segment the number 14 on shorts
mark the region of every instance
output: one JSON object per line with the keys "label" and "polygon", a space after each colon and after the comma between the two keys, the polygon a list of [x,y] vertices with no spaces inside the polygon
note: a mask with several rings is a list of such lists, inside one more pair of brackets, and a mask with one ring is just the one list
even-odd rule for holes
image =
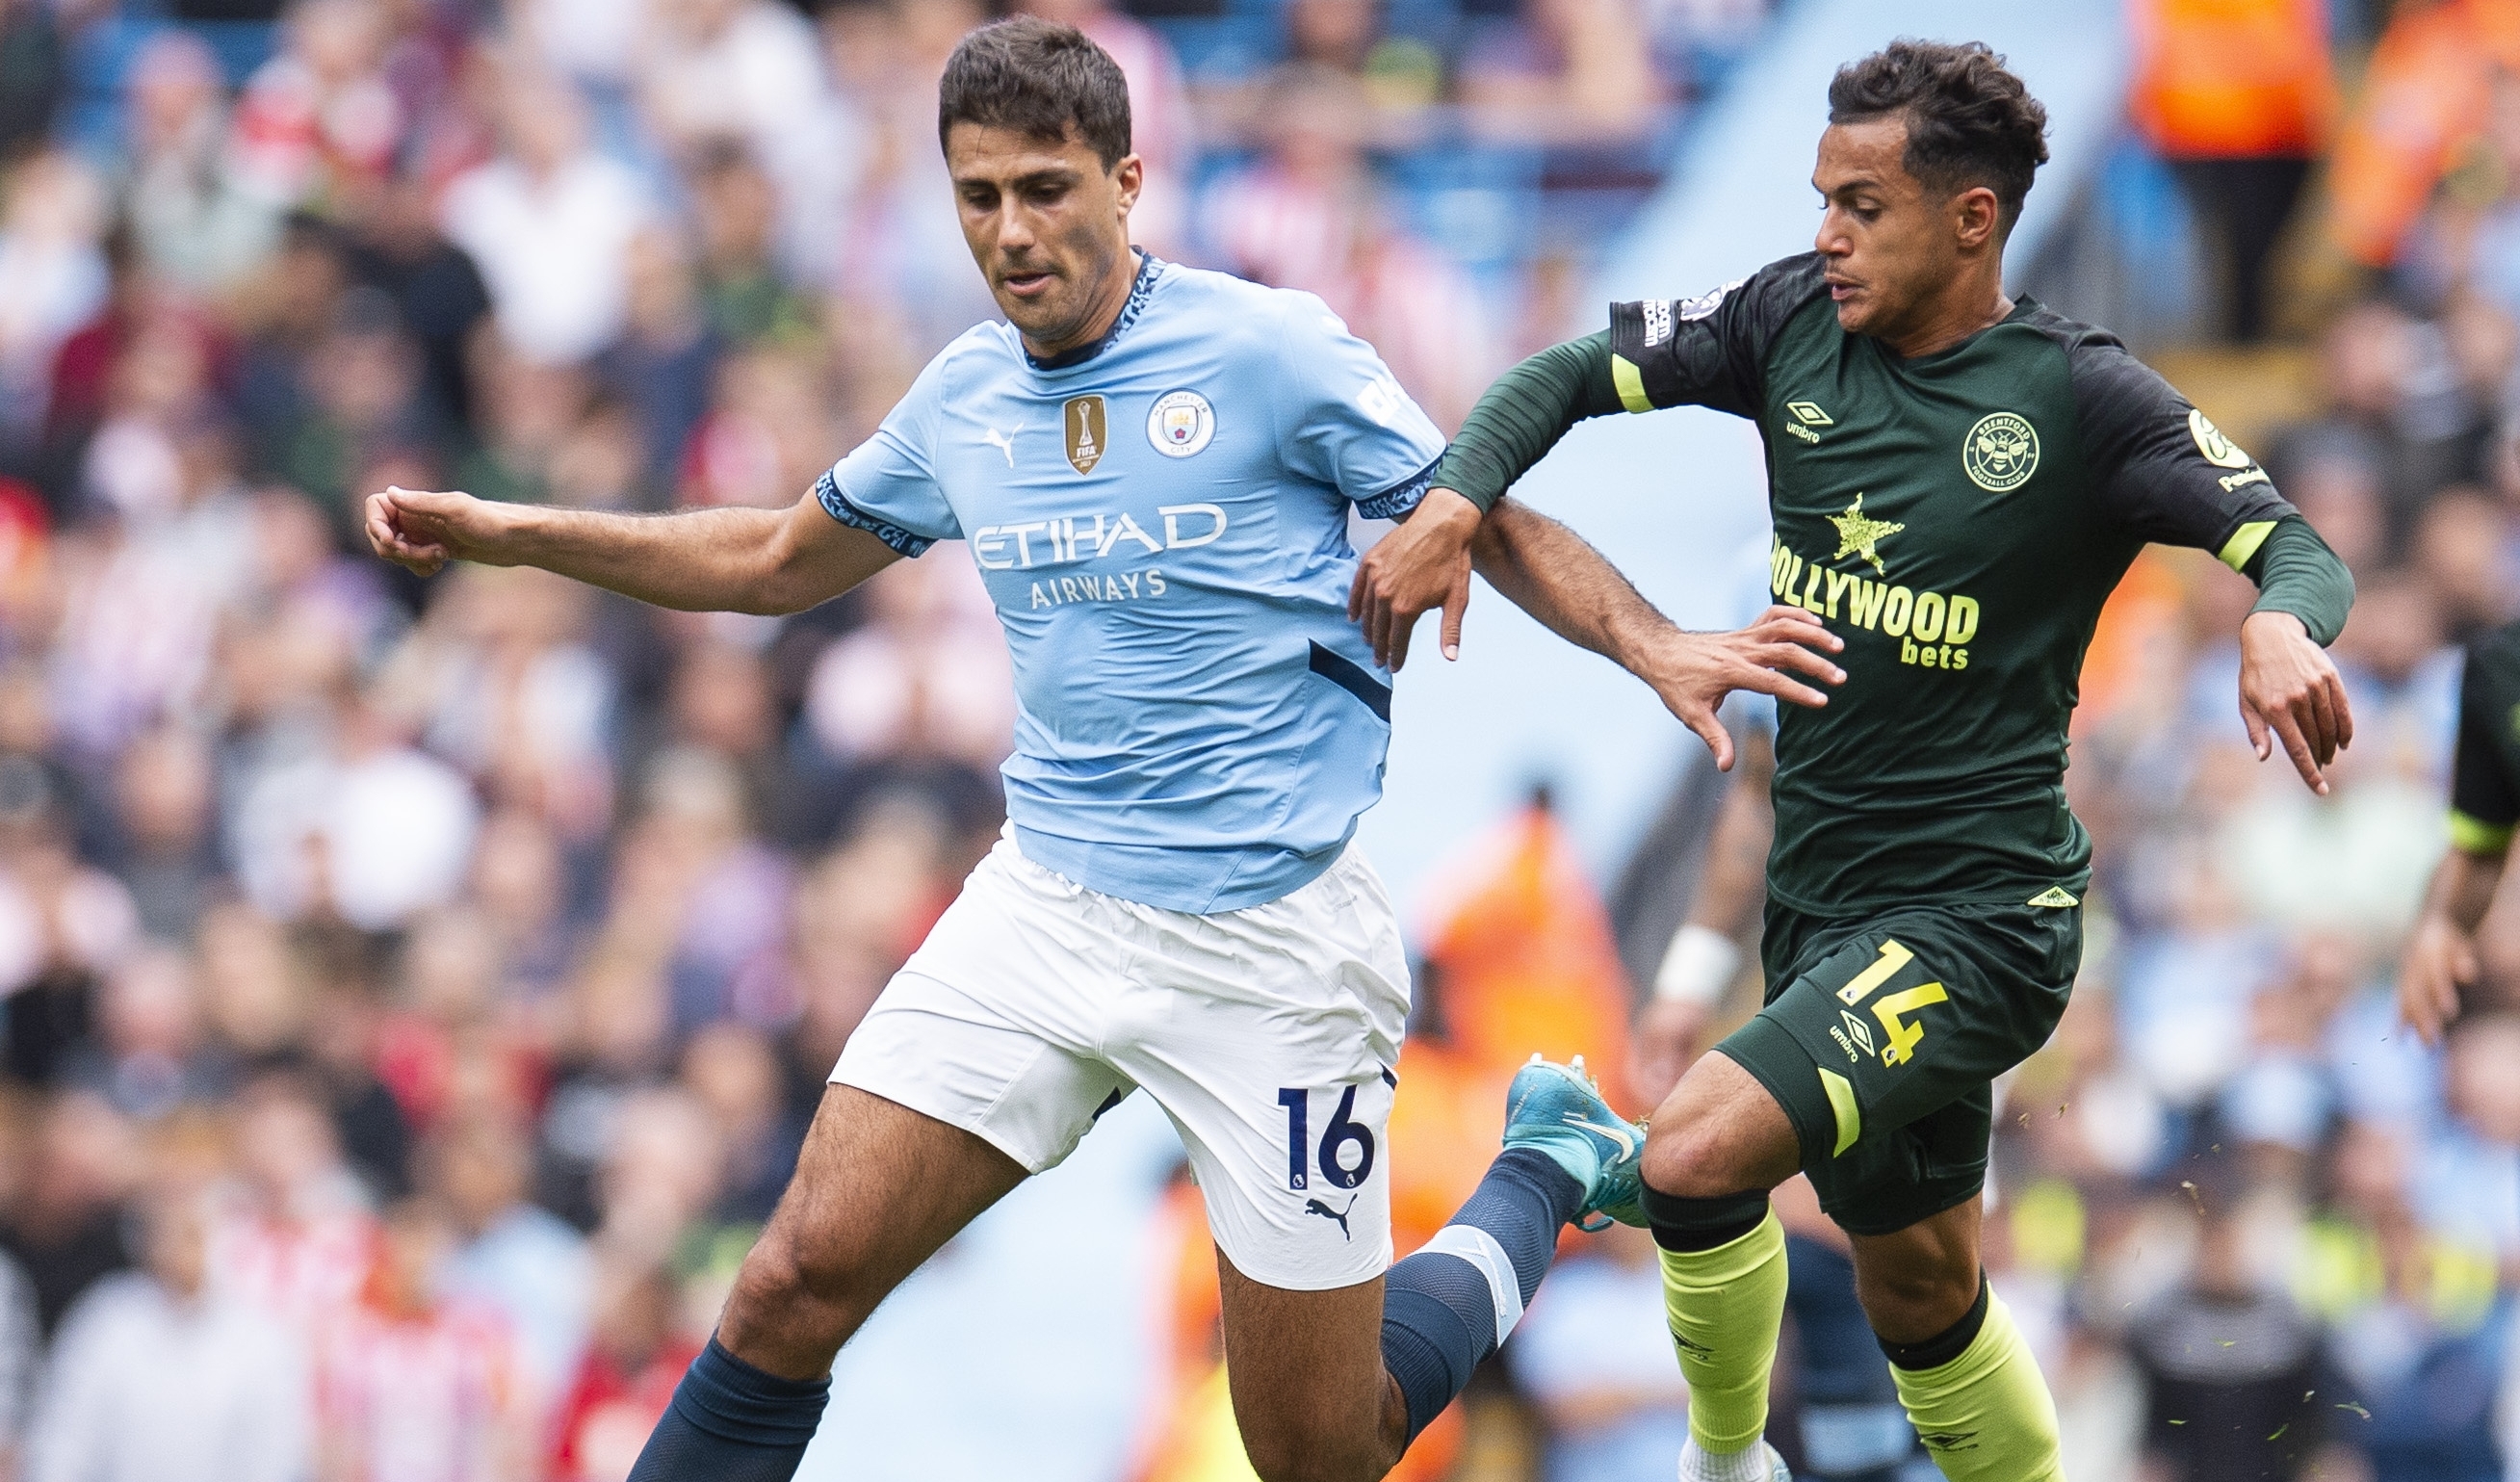
{"label": "number 14 on shorts", "polygon": [[1285,1110],[1287,1125],[1288,1188],[1299,1190],[1309,1189],[1312,1166],[1317,1159],[1320,1174],[1333,1189],[1350,1190],[1364,1183],[1372,1172],[1377,1147],[1371,1129],[1352,1119],[1359,1087],[1352,1083],[1339,1089],[1338,1102],[1317,1145],[1309,1136],[1311,1091],[1303,1088],[1281,1088],[1277,1101]]}

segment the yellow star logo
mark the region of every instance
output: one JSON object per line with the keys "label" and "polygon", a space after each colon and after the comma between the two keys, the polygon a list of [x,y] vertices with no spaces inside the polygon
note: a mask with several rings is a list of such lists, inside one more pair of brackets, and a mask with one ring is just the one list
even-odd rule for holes
{"label": "yellow star logo", "polygon": [[1871,564],[1878,575],[1886,575],[1886,568],[1876,550],[1877,541],[1904,530],[1904,523],[1868,518],[1862,512],[1862,495],[1860,491],[1843,514],[1828,517],[1840,534],[1842,540],[1831,561],[1854,554]]}

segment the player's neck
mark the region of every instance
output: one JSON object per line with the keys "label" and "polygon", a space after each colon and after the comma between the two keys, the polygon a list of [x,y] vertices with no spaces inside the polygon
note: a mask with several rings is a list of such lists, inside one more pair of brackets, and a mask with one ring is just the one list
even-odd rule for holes
{"label": "player's neck", "polygon": [[1145,260],[1133,246],[1125,246],[1118,270],[1108,275],[1098,295],[1098,301],[1080,329],[1055,343],[1045,343],[1024,333],[1021,337],[1026,352],[1036,360],[1052,360],[1088,345],[1096,344],[1113,329],[1127,305],[1140,274],[1145,270]]}
{"label": "player's neck", "polygon": [[1965,271],[1927,302],[1912,322],[1880,337],[1885,346],[1902,359],[1915,359],[1945,351],[2009,316],[2015,303],[2002,290],[1999,261],[1991,271]]}

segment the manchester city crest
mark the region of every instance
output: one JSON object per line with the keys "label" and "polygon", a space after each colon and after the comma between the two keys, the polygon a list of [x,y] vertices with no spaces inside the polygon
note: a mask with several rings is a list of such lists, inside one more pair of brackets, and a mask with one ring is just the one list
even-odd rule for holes
{"label": "manchester city crest", "polygon": [[1997,412],[1980,419],[1963,440],[1962,461],[1968,477],[1980,487],[1994,493],[2006,493],[2022,485],[2034,474],[2040,456],[2040,443],[2034,427],[2025,418],[2010,412]]}
{"label": "manchester city crest", "polygon": [[1215,431],[1215,413],[1206,398],[1192,389],[1175,389],[1155,399],[1148,419],[1148,434],[1150,444],[1160,453],[1173,458],[1188,458],[1205,449]]}

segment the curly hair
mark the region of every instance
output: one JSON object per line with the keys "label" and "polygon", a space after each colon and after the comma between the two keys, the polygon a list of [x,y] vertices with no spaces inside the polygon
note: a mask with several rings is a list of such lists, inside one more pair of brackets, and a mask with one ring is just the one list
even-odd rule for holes
{"label": "curly hair", "polygon": [[1832,125],[1900,115],[1909,126],[1902,165],[1929,188],[1950,192],[1985,185],[1998,197],[2001,228],[2007,233],[2018,215],[2037,169],[2048,160],[2047,112],[1997,53],[1980,41],[1956,44],[1900,38],[1881,50],[1839,68],[1827,89]]}
{"label": "curly hair", "polygon": [[1075,27],[1025,16],[978,26],[963,39],[949,60],[939,86],[938,136],[942,146],[956,121],[1012,129],[1044,141],[1063,140],[1071,123],[1108,170],[1131,151],[1132,119],[1126,80],[1119,67],[1102,48]]}

